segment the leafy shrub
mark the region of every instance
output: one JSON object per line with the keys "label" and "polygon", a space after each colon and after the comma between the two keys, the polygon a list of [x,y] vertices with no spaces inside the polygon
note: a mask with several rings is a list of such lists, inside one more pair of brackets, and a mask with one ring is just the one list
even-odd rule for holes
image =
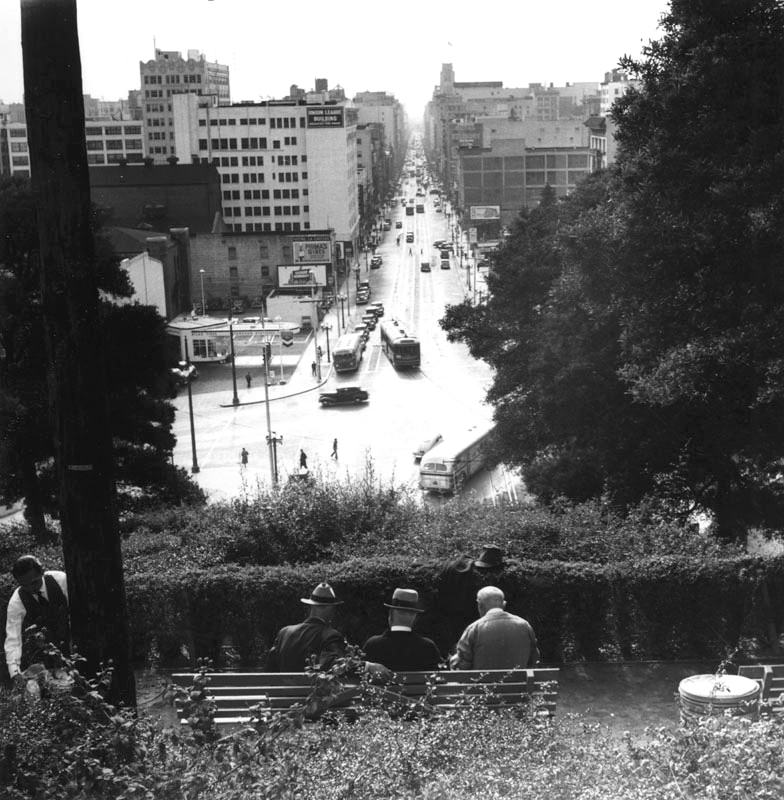
{"label": "leafy shrub", "polygon": [[[550,723],[520,721],[514,713],[488,711],[474,706],[436,717],[408,719],[374,708],[348,722],[332,716],[328,721],[304,725],[304,709],[274,716],[260,706],[251,725],[218,737],[198,680],[190,697],[195,725],[183,731],[159,728],[154,719],[107,706],[96,687],[82,696],[45,694],[38,702],[0,693],[0,793],[9,800],[49,798],[77,800],[244,800],[248,797],[375,800],[379,798],[488,800],[533,795],[556,800],[679,800],[685,796],[697,800],[778,799],[784,791],[784,726],[771,721],[753,722],[746,718],[711,717],[679,730],[649,729],[642,738],[614,736],[573,716]],[[319,682],[322,700],[341,688],[338,681]]]}

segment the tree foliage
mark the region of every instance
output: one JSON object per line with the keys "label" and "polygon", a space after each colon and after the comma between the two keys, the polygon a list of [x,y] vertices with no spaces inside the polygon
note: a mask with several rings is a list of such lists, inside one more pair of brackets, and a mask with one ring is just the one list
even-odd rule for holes
{"label": "tree foliage", "polygon": [[[40,536],[44,536],[43,512],[53,513],[56,507],[52,462],[54,449],[49,418],[45,346],[39,282],[40,269],[34,206],[28,179],[13,177],[0,181],[0,343],[5,354],[0,364],[0,477],[0,502],[24,498],[28,520]],[[120,482],[146,488],[165,486],[179,481],[167,459],[175,443],[171,428],[173,422],[172,387],[168,372],[165,323],[153,308],[139,305],[118,305],[108,297],[128,297],[132,292],[126,271],[122,270],[108,241],[100,235],[101,220],[96,217],[96,256],[100,287],[108,296],[101,306],[101,320],[114,445]]]}
{"label": "tree foliage", "polygon": [[664,37],[648,46],[640,62],[625,58],[621,64],[641,82],[614,105],[619,157],[611,169],[584,182],[570,198],[523,213],[496,259],[489,283],[492,295],[485,307],[450,307],[442,325],[497,370],[488,398],[495,404],[504,461],[522,465],[531,490],[547,501],[561,494],[574,499],[603,496],[624,506],[653,494],[685,513],[696,506],[711,510],[721,535],[738,536],[750,525],[779,526],[784,520],[784,497],[780,478],[784,448],[783,366],[784,338],[784,285],[781,281],[784,205],[784,9],[776,0],[674,0],[662,23]]}

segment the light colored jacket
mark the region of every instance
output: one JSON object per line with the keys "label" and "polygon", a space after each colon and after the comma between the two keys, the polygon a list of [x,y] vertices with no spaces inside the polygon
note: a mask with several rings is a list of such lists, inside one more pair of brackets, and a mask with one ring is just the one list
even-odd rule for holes
{"label": "light colored jacket", "polygon": [[493,608],[466,628],[457,645],[457,651],[454,666],[458,669],[499,669],[524,668],[535,665],[539,661],[540,655],[535,634],[531,625],[524,619],[499,608]]}

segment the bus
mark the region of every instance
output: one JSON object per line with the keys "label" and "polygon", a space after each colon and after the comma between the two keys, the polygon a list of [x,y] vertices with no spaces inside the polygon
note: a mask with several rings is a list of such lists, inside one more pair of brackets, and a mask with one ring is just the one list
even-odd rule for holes
{"label": "bus", "polygon": [[494,428],[492,422],[475,426],[464,432],[445,436],[443,441],[424,454],[420,466],[419,488],[434,493],[452,493],[459,492],[465,483],[485,465],[489,452],[489,441]]}
{"label": "bus", "polygon": [[351,332],[340,337],[332,352],[333,364],[336,372],[347,372],[357,370],[361,361],[365,344],[361,332]]}
{"label": "bus", "polygon": [[393,318],[388,318],[381,322],[380,330],[381,346],[395,369],[408,368],[418,368],[420,364],[420,343],[412,331],[400,320]]}

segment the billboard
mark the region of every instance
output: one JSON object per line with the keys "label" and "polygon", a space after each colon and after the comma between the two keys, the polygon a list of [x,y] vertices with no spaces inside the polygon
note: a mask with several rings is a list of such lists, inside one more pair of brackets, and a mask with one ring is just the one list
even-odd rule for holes
{"label": "billboard", "polygon": [[343,107],[337,107],[330,106],[326,107],[307,107],[307,128],[344,128],[344,111]]}
{"label": "billboard", "polygon": [[500,219],[500,206],[470,206],[470,220],[493,220]]}
{"label": "billboard", "polygon": [[298,265],[278,265],[278,287],[281,289],[304,288],[327,285],[327,268],[325,264]]}
{"label": "billboard", "polygon": [[293,257],[299,263],[332,263],[331,245],[330,241],[326,239],[317,240],[294,240],[293,245]]}

